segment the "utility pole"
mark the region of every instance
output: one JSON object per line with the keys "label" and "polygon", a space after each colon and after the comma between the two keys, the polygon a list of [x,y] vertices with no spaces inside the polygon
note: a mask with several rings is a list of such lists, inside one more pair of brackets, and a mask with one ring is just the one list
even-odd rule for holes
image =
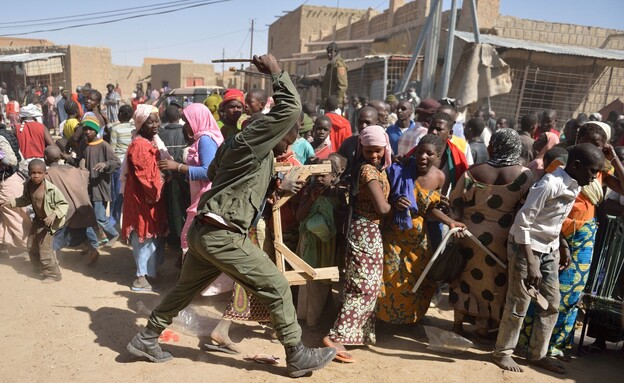
{"label": "utility pole", "polygon": [[[222,85],[225,89],[225,86],[226,88],[225,81],[224,62],[222,62]],[[224,60],[225,58],[225,50],[226,49],[222,48],[222,59]]]}
{"label": "utility pole", "polygon": [[251,30],[250,37],[250,53],[249,58],[252,59],[253,57],[253,47],[254,29],[254,19],[251,19]]}

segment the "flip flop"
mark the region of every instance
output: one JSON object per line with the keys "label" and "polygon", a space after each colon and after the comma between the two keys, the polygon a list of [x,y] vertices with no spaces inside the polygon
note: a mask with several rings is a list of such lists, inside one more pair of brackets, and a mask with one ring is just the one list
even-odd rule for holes
{"label": "flip flop", "polygon": [[334,359],[344,363],[352,363],[356,362],[356,359],[352,357],[352,355],[344,349],[344,346],[338,346],[327,337],[324,337],[322,342],[325,346],[336,349],[337,351]]}
{"label": "flip flop", "polygon": [[263,364],[278,364],[280,358],[273,355],[267,354],[255,354],[257,355],[243,357],[243,360],[248,361],[252,361]]}
{"label": "flip flop", "polygon": [[530,285],[527,286],[526,282],[524,280],[521,282],[524,292],[531,297],[531,300],[537,304],[542,310],[547,310],[549,306],[548,302],[545,297],[542,296],[539,292],[534,286]]}
{"label": "flip flop", "polygon": [[205,349],[208,351],[212,351],[223,352],[225,353],[234,355],[239,354],[239,352],[228,347],[234,344],[233,343],[227,344],[220,344],[216,343],[218,344],[204,344]]}

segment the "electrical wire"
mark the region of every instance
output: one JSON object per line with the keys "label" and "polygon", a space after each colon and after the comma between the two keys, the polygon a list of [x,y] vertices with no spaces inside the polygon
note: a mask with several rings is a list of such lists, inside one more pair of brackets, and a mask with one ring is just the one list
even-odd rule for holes
{"label": "electrical wire", "polygon": [[[73,22],[82,21],[72,19],[72,18],[84,16],[92,16],[97,15],[98,19],[107,19],[113,17],[122,16],[131,14],[136,12],[128,12],[128,10],[135,8],[129,8],[122,10],[99,12],[93,12],[89,14],[76,15],[47,19],[49,22],[39,23],[31,23],[25,22],[19,25],[5,25],[0,22],[0,29],[11,29],[31,27],[40,27],[50,25],[68,24]],[[150,11],[173,8],[174,9],[180,4],[173,4],[171,2],[165,3],[155,4],[149,8]],[[188,4],[203,3],[206,0],[185,0],[184,2]],[[145,12],[146,6],[138,8]],[[61,18],[61,21],[50,21],[51,20],[56,20]],[[111,13],[107,15],[104,13]]]}
{"label": "electrical wire", "polygon": [[92,22],[56,28],[44,29],[32,31],[0,35],[0,37],[6,37],[27,35],[36,33],[60,31],[65,30],[91,26],[96,25],[101,25],[113,23],[121,21],[152,16],[156,15],[173,13],[188,9],[232,1],[230,0],[215,0],[182,7],[175,9],[129,16],[111,20],[95,22]]}
{"label": "electrical wire", "polygon": [[238,51],[233,57],[235,57],[239,55],[242,51],[243,47],[245,44],[247,40],[250,35],[251,32],[248,28],[248,32],[245,37]]}
{"label": "electrical wire", "polygon": [[[16,27],[31,26],[27,23],[34,23],[31,25],[46,25],[50,24],[49,21],[59,20],[61,21],[74,18],[97,15],[99,17],[105,17],[114,16],[120,13],[123,14],[124,12],[138,10],[145,10],[149,6],[152,10],[156,7],[164,5],[171,7],[173,7],[171,1],[159,3],[134,7],[105,11],[93,11],[89,13],[78,14],[39,19],[32,19],[16,21],[0,22],[0,28],[6,28],[7,26]],[[191,2],[199,2],[196,0],[180,0],[178,1],[186,3]],[[45,23],[38,23],[40,22],[47,22]]]}

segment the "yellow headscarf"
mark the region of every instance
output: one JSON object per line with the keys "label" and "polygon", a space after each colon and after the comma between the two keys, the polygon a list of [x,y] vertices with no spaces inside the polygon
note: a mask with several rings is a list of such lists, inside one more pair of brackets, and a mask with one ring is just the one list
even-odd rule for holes
{"label": "yellow headscarf", "polygon": [[206,105],[212,114],[216,121],[220,121],[220,117],[218,111],[219,106],[222,101],[222,99],[220,95],[215,93],[216,94],[212,94],[204,100],[204,105]]}

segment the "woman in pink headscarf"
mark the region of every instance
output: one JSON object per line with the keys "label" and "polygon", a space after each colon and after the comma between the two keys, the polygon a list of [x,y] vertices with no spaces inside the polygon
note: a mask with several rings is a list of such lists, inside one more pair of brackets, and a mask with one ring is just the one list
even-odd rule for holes
{"label": "woman in pink headscarf", "polygon": [[543,176],[545,172],[544,165],[544,155],[553,147],[559,143],[559,137],[555,134],[550,132],[546,132],[541,134],[533,144],[533,150],[535,154],[534,160],[530,162],[527,166],[529,169],[533,171],[535,180],[539,180]]}
{"label": "woman in pink headscarf", "polygon": [[197,206],[201,195],[210,189],[211,181],[208,177],[208,167],[214,158],[218,147],[223,143],[224,139],[215,119],[209,109],[204,104],[194,103],[183,109],[182,118],[185,123],[183,128],[188,141],[192,143],[186,159],[186,164],[181,164],[171,160],[159,161],[160,169],[180,172],[188,175],[190,183],[191,203],[187,211],[187,217],[181,233],[181,244],[184,254],[188,248],[186,237],[189,228],[197,212]]}
{"label": "woman in pink headscarf", "polygon": [[390,211],[391,207],[387,201],[390,190],[390,186],[384,170],[391,164],[391,152],[388,136],[381,126],[369,126],[360,133],[356,163],[353,174],[356,181],[353,203],[353,213],[347,237],[348,245],[348,252],[345,259],[346,269],[343,304],[333,327],[323,341],[324,345],[337,348],[336,359],[345,362],[355,362],[351,355],[343,345],[362,345],[375,343],[375,307],[382,281],[382,277],[384,256],[382,238],[379,226],[382,217]]}

